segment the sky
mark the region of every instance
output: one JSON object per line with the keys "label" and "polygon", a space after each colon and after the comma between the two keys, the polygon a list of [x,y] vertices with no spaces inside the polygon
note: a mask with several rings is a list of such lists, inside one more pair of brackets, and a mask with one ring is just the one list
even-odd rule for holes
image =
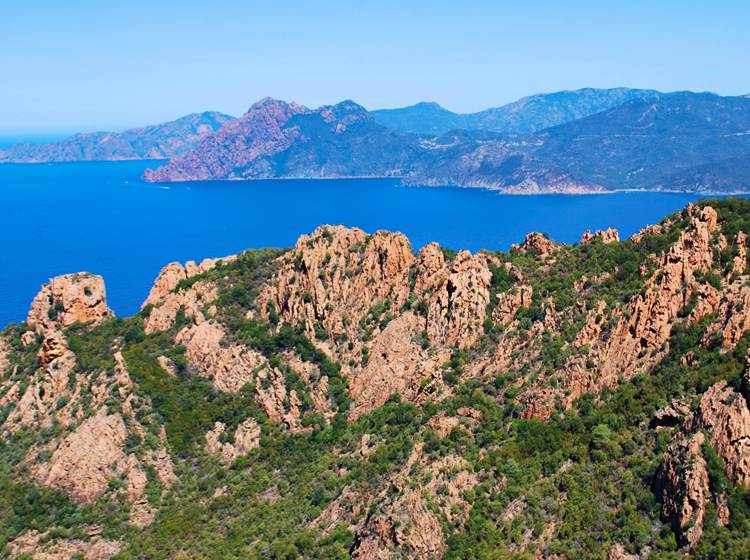
{"label": "sky", "polygon": [[750,2],[742,0],[519,1],[278,1],[179,1],[0,0],[0,134],[47,134],[91,130],[115,130],[167,121],[192,112],[214,109],[238,116],[258,99],[268,95],[314,107],[350,98],[370,109],[402,106],[429,99],[457,112],[470,112],[507,103],[529,94],[587,87],[641,87],[670,91],[687,89],[733,95],[750,93]]}

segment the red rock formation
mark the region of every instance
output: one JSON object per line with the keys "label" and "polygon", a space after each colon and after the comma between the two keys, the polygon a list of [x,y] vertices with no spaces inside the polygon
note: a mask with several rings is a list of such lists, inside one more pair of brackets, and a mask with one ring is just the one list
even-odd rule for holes
{"label": "red rock formation", "polygon": [[52,278],[48,284],[44,284],[32,303],[27,319],[28,324],[40,333],[51,328],[65,328],[77,323],[83,323],[95,326],[113,315],[112,311],[107,307],[105,287],[102,277],[83,272],[74,274],[63,275]]}
{"label": "red rock formation", "polygon": [[679,439],[664,453],[664,463],[659,473],[657,483],[661,498],[663,515],[671,521],[682,542],[690,549],[698,543],[702,534],[706,505],[710,499],[709,478],[702,450],[705,439],[702,433],[698,433]]}
{"label": "red rock formation", "polygon": [[690,221],[687,229],[681,233],[679,238],[659,260],[659,267],[647,281],[645,291],[631,300],[607,338],[590,339],[591,349],[586,357],[575,355],[556,373],[561,382],[556,391],[542,386],[533,388],[525,395],[525,417],[547,418],[553,412],[557,398],[566,408],[587,391],[597,393],[606,387],[615,387],[622,378],[629,379],[638,373],[650,371],[666,353],[673,326],[680,321],[679,312],[685,307],[697,285],[694,274],[708,271],[713,262],[712,239],[718,227],[716,211],[710,207],[699,208],[690,204],[684,212]]}
{"label": "red rock formation", "polygon": [[528,233],[521,245],[514,244],[513,249],[529,254],[530,253],[540,257],[547,257],[554,253],[558,248],[559,246],[544,235],[537,232]]}
{"label": "red rock formation", "polygon": [[726,465],[726,473],[731,482],[750,489],[750,410],[744,397],[725,382],[721,382],[712,386],[701,398],[699,408],[691,424],[693,429],[706,429],[710,435],[710,442],[724,461]]}
{"label": "red rock formation", "polygon": [[497,305],[493,311],[492,320],[497,324],[504,325],[508,325],[514,320],[517,313],[522,306],[526,308],[531,307],[533,291],[532,287],[527,285],[521,285],[513,288],[508,292],[497,294]]}
{"label": "red rock formation", "polygon": [[77,558],[85,560],[108,560],[118,553],[122,548],[122,543],[106,539],[101,536],[102,528],[98,526],[83,527],[87,539],[68,539],[53,536],[55,531],[40,532],[36,530],[29,530],[21,534],[7,545],[11,558],[28,557],[37,560],[71,560]]}
{"label": "red rock formation", "polygon": [[[230,256],[220,259],[205,259],[198,265],[190,261],[183,266],[179,263],[171,263],[163,268],[158,275],[142,308],[152,307],[144,325],[144,329],[147,334],[168,329],[173,325],[178,312],[182,310],[186,316],[198,323],[205,320],[204,309],[212,304],[218,295],[217,289],[214,283],[202,280],[194,283],[190,287],[183,290],[177,290],[178,285],[183,281],[210,270],[220,263],[228,263],[234,260],[237,256]],[[207,313],[212,313],[213,309],[209,308]]]}
{"label": "red rock formation", "polygon": [[595,240],[600,239],[602,243],[606,244],[619,241],[619,233],[617,229],[613,228],[608,228],[605,230],[597,230],[593,235],[589,229],[585,231],[580,240],[580,244],[589,244]]}
{"label": "red rock formation", "polygon": [[42,465],[37,469],[35,478],[39,483],[64,490],[75,500],[81,502],[91,502],[105,491],[110,478],[119,472],[111,467],[125,460],[124,443],[127,436],[127,431],[122,417],[118,414],[109,415],[103,407],[98,413],[82,423],[76,430],[64,439],[52,455],[49,462]]}
{"label": "red rock formation", "polygon": [[245,167],[255,159],[261,156],[271,156],[288,148],[299,133],[293,128],[285,130],[284,125],[295,115],[310,112],[307,108],[296,104],[264,98],[252,106],[247,113],[238,119],[227,122],[218,132],[202,140],[196,148],[155,170],[146,170],[145,180],[154,182],[167,181],[204,180],[227,177],[233,170]]}
{"label": "red rock formation", "polygon": [[205,448],[208,453],[218,455],[227,463],[231,463],[239,457],[258,447],[260,440],[261,430],[257,423],[251,418],[249,418],[238,425],[234,433],[234,443],[221,442],[220,437],[226,430],[226,426],[221,422],[216,422],[213,429],[206,434],[206,444]]}
{"label": "red rock formation", "polygon": [[[293,250],[279,258],[279,269],[271,281],[262,289],[258,299],[258,308],[267,314],[269,306],[276,310],[282,321],[304,327],[309,337],[323,350],[345,365],[343,373],[350,377],[350,393],[355,402],[353,418],[380,405],[395,392],[400,392],[407,398],[419,400],[425,381],[434,380],[432,398],[440,394],[441,376],[438,368],[450,358],[450,346],[469,347],[482,335],[491,278],[486,256],[460,252],[449,262],[436,244],[426,245],[415,258],[407,239],[403,235],[381,232],[369,237],[362,230],[322,225],[311,236],[302,236]],[[407,311],[401,310],[408,301],[423,309]],[[431,349],[429,354],[423,346],[425,337]],[[320,342],[320,331],[326,334],[326,342]],[[373,316],[379,306],[378,316]]]}

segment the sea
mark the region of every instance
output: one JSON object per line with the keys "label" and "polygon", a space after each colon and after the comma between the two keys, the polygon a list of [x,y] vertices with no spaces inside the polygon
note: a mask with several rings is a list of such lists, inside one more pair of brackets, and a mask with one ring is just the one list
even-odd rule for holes
{"label": "sea", "polygon": [[222,181],[150,185],[140,180],[144,169],[160,165],[159,161],[139,161],[0,165],[0,327],[24,320],[31,301],[43,283],[57,274],[86,271],[104,276],[109,304],[120,317],[138,311],[160,269],[167,263],[230,255],[251,248],[293,246],[297,238],[323,224],[353,225],[371,233],[381,229],[404,232],[410,239],[415,251],[431,240],[451,249],[507,250],[531,231],[540,231],[561,242],[576,242],[584,231],[616,226],[623,238],[700,198],[689,194],[630,192],[590,195],[504,195],[492,190],[471,188],[402,186],[398,180],[376,179]]}

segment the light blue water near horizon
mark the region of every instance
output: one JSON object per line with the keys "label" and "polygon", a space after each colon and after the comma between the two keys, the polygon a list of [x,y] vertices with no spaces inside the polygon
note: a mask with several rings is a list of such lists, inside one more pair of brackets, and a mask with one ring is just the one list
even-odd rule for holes
{"label": "light blue water near horizon", "polygon": [[344,224],[373,232],[379,229],[401,231],[409,237],[415,251],[432,240],[452,249],[506,250],[530,231],[542,231],[558,242],[576,242],[585,230],[617,227],[624,238],[700,197],[670,193],[622,193],[603,195],[561,195],[511,196],[484,189],[440,187],[405,187],[390,179],[284,180],[204,182],[163,185],[140,182],[142,170],[158,162],[89,162],[50,164],[0,164],[0,206],[2,213],[0,240],[0,327],[24,320],[31,301],[42,283],[54,275],[87,270],[105,277],[109,304],[120,317],[137,312],[159,270],[167,263],[230,255],[249,248],[293,246],[299,235],[313,231],[319,224]]}

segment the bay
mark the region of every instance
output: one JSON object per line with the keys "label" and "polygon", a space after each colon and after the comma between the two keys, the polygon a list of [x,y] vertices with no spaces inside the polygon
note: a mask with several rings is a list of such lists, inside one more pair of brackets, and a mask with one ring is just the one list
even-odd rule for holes
{"label": "bay", "polygon": [[105,276],[109,304],[119,316],[137,312],[159,270],[167,263],[227,255],[251,248],[292,246],[301,234],[312,232],[319,224],[345,224],[373,232],[379,229],[401,231],[410,238],[415,251],[432,240],[452,249],[506,250],[530,231],[541,231],[560,242],[576,242],[586,229],[618,228],[623,238],[700,198],[688,194],[631,192],[600,195],[560,195],[510,196],[488,190],[450,187],[406,187],[391,179],[283,180],[204,182],[161,185],[141,182],[141,173],[157,161],[0,165],[0,327],[24,320],[31,301],[42,283],[54,275],[85,270]]}

